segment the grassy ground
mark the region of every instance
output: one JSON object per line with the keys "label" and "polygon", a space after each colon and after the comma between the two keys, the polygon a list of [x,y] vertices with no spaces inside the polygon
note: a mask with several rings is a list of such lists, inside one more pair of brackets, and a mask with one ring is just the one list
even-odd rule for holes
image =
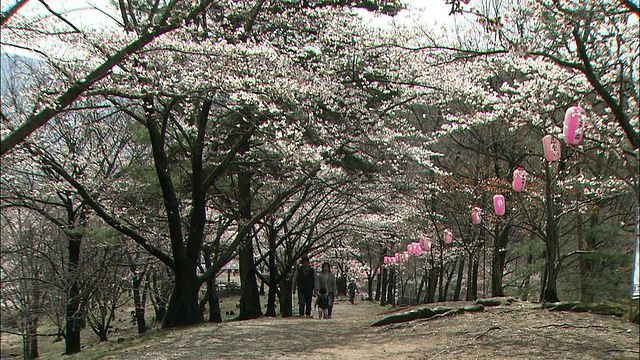
{"label": "grassy ground", "polygon": [[[392,309],[367,302],[358,301],[353,305],[342,298],[336,302],[333,319],[324,321],[304,318],[263,318],[250,321],[204,324],[183,329],[169,330],[153,329],[143,336],[131,335],[119,344],[114,336],[108,343],[87,345],[81,354],[70,357],[60,357],[61,351],[43,354],[42,359],[289,359],[297,358],[314,359],[378,359],[382,357],[399,359],[639,359],[638,326],[620,318],[580,313],[550,312],[530,303],[516,303],[511,305],[487,308],[484,313],[470,313],[429,321],[422,320],[376,328],[368,327],[372,322],[391,312],[404,311],[412,308]],[[225,298],[221,304],[223,313],[234,308],[238,298]],[[457,307],[470,304],[462,302],[437,305]]]}

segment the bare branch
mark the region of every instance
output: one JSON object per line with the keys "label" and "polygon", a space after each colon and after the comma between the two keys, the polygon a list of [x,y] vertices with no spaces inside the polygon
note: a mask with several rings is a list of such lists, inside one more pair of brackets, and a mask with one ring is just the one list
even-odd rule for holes
{"label": "bare branch", "polygon": [[68,20],[61,15],[60,13],[56,12],[43,0],[38,0],[49,12],[62,21],[68,25],[77,33],[81,33],[81,30],[74,25]]}
{"label": "bare branch", "polygon": [[[3,155],[17,145],[25,140],[29,135],[42,126],[61,111],[66,108],[71,104],[94,84],[110,74],[112,68],[121,63],[129,56],[134,53],[143,48],[150,43],[156,38],[181,27],[184,22],[175,21],[169,24],[165,24],[156,27],[151,31],[142,35],[137,39],[118,51],[99,66],[85,76],[85,78],[76,84],[71,86],[62,94],[55,99],[54,105],[46,106],[37,113],[31,116],[15,130],[0,141],[0,154]],[[184,19],[189,20],[194,18],[207,9],[207,8],[213,0],[202,0]]]}

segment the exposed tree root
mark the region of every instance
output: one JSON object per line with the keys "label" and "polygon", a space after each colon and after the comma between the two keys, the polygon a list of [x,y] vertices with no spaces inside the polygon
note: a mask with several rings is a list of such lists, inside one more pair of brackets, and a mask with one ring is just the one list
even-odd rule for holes
{"label": "exposed tree root", "polygon": [[488,333],[493,330],[497,330],[502,328],[501,327],[496,325],[489,327],[488,329],[477,335],[476,335],[474,339],[477,340],[479,339]]}
{"label": "exposed tree root", "polygon": [[575,302],[559,302],[557,303],[544,303],[541,307],[553,311],[560,311],[583,312],[587,312],[602,315],[612,315],[620,317],[627,315],[627,308],[623,306],[614,304],[594,304]]}
{"label": "exposed tree root", "polygon": [[610,330],[610,328],[604,326],[596,325],[585,325],[585,326],[566,324],[568,323],[565,323],[561,324],[551,324],[540,326],[532,327],[537,329],[540,328],[554,327],[575,328],[579,328],[583,329],[590,328],[599,328],[603,329]]}
{"label": "exposed tree root", "polygon": [[484,311],[484,306],[479,304],[473,306],[457,308],[456,309],[452,308],[440,307],[433,309],[426,307],[420,308],[407,312],[388,316],[374,322],[369,326],[374,327],[394,324],[411,321],[419,319],[429,320],[459,314],[466,312],[479,312]]}
{"label": "exposed tree root", "polygon": [[493,306],[510,305],[513,303],[519,301],[516,299],[511,297],[507,298],[503,297],[495,297],[497,298],[492,298],[480,299],[476,300],[475,304],[479,304],[485,306]]}

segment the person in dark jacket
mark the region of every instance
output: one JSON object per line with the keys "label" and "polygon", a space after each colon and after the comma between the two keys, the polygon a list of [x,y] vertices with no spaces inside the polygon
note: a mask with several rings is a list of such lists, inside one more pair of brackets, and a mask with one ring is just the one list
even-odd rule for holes
{"label": "person in dark jacket", "polygon": [[301,259],[301,263],[295,271],[293,278],[293,293],[295,294],[297,288],[298,293],[299,313],[300,317],[304,315],[311,317],[312,303],[312,298],[314,294],[314,290],[317,286],[317,275],[315,270],[310,265],[310,261],[308,256],[303,256]]}

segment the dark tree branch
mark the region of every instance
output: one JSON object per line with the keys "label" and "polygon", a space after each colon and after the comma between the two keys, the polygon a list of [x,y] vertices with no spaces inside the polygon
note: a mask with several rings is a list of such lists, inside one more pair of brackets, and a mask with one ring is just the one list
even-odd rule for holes
{"label": "dark tree branch", "polygon": [[129,31],[133,30],[132,26],[131,26],[127,13],[127,9],[124,0],[119,0],[119,2],[118,2],[121,14],[123,21],[123,25],[125,29],[125,31]]}
{"label": "dark tree branch", "polygon": [[155,167],[157,176],[162,193],[163,201],[166,213],[173,256],[176,263],[180,263],[186,260],[179,204],[169,169],[169,161],[164,147],[166,132],[166,121],[173,106],[169,105],[165,110],[162,121],[162,126],[159,128],[155,118],[155,114],[153,101],[153,97],[149,95],[144,101],[146,124],[150,139]]}
{"label": "dark tree branch", "polygon": [[315,176],[320,169],[319,165],[309,173],[303,176],[289,189],[277,195],[271,202],[271,203],[249,220],[236,235],[233,241],[227,249],[205,273],[198,277],[198,282],[201,284],[217,274],[218,270],[231,259],[231,255],[235,252],[238,245],[244,240],[246,236],[260,220],[280,206],[285,200],[291,196],[306,184],[309,179]]}
{"label": "dark tree branch", "polygon": [[43,0],[39,0],[40,3],[53,15],[68,25],[73,29],[75,33],[81,33],[81,30],[74,25],[68,20],[61,15],[60,13],[56,12]]}
{"label": "dark tree branch", "polygon": [[535,51],[537,52],[530,52],[529,54],[536,56],[540,56],[544,58],[548,59],[561,66],[567,68],[577,70],[584,73],[585,71],[584,67],[581,64],[567,61],[545,52]]}
{"label": "dark tree branch", "polygon": [[54,105],[46,106],[42,108],[39,112],[29,117],[15,130],[0,141],[0,154],[4,154],[23,141],[32,133],[38,129],[71,104],[93,85],[103,78],[109,75],[112,68],[121,63],[129,56],[134,53],[143,48],[150,43],[156,38],[181,27],[184,22],[194,18],[207,9],[207,8],[213,0],[202,0],[184,19],[185,21],[175,21],[168,24],[156,27],[151,31],[142,35],[137,39],[118,51],[99,66],[86,75],[83,80],[71,86],[62,94],[55,99]]}
{"label": "dark tree branch", "polygon": [[29,1],[27,0],[21,0],[19,1],[18,1],[11,7],[0,15],[0,26],[4,25],[11,17],[17,13],[17,11]]}
{"label": "dark tree branch", "polygon": [[621,0],[621,2],[633,12],[640,17],[640,6],[632,1],[630,0]]}
{"label": "dark tree branch", "polygon": [[53,159],[46,154],[42,154],[44,164],[50,167],[56,173],[68,182],[72,186],[74,187],[85,203],[95,211],[97,215],[105,221],[110,226],[132,239],[150,253],[168,266],[173,268],[173,259],[159,248],[149,244],[148,240],[140,234],[131,228],[125,225],[106,210],[91,196],[85,187],[81,184]]}
{"label": "dark tree branch", "polygon": [[639,143],[638,133],[630,122],[630,118],[624,111],[622,107],[601,82],[593,67],[585,46],[584,40],[580,34],[578,27],[576,26],[573,30],[573,35],[576,43],[578,55],[583,64],[584,68],[583,72],[599,96],[603,99],[614,115],[619,124],[622,128],[634,149],[638,149]]}
{"label": "dark tree branch", "polygon": [[257,17],[262,8],[265,1],[266,0],[257,0],[256,4],[253,7],[248,15],[247,21],[246,22],[244,26],[244,29],[243,40],[245,40],[249,37],[251,33]]}
{"label": "dark tree branch", "polygon": [[228,167],[231,162],[235,156],[242,148],[247,142],[255,132],[255,126],[251,126],[241,137],[234,145],[229,151],[222,162],[215,167],[206,177],[203,182],[202,188],[206,192],[224,172]]}

